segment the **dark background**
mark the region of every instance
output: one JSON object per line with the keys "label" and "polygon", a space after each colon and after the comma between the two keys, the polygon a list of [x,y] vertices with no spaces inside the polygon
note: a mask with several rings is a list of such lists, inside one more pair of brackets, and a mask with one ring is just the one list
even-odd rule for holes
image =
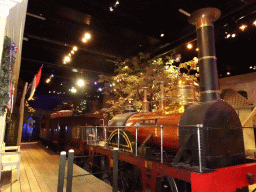
{"label": "dark background", "polygon": [[[181,53],[181,62],[185,62],[197,56],[195,27],[188,23],[188,17],[177,10],[182,9],[190,13],[205,7],[216,7],[223,13],[215,23],[216,52],[219,77],[225,77],[229,71],[233,75],[255,72],[256,66],[255,59],[255,27],[252,23],[256,18],[256,2],[247,0],[229,0],[215,1],[199,0],[195,1],[183,0],[162,1],[158,0],[120,0],[116,6],[116,1],[102,0],[82,0],[78,1],[60,0],[29,0],[28,4],[23,43],[20,79],[29,84],[43,63],[42,78],[36,92],[37,98],[54,98],[58,97],[64,100],[63,93],[68,97],[74,98],[68,91],[75,83],[78,78],[84,78],[87,83],[86,87],[74,96],[80,100],[86,98],[102,98],[102,93],[97,89],[103,85],[93,83],[98,80],[98,74],[106,74],[113,75],[116,61],[135,56],[140,52],[151,53],[152,57],[166,54],[176,46],[177,53]],[[72,50],[73,46],[77,46],[78,50],[72,57],[72,62],[63,65],[63,58]],[[81,42],[83,35],[87,32],[91,33],[91,40],[86,43]],[[247,24],[248,26],[245,31],[238,30],[241,24]],[[235,38],[225,38],[228,33],[237,33]],[[194,46],[190,51],[186,47],[187,42],[192,42]],[[54,76],[49,84],[44,81],[53,74]],[[109,11],[111,6],[114,11]],[[163,32],[165,37],[160,37]]]}

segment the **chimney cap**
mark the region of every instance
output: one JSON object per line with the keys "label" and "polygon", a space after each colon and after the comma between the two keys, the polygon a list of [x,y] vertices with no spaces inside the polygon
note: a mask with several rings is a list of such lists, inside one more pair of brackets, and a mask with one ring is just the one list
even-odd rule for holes
{"label": "chimney cap", "polygon": [[196,26],[196,28],[200,27],[201,26],[213,25],[213,22],[217,20],[220,17],[221,13],[219,9],[211,7],[206,7],[208,8],[203,8],[196,11],[191,14],[188,20],[189,22],[190,23]]}

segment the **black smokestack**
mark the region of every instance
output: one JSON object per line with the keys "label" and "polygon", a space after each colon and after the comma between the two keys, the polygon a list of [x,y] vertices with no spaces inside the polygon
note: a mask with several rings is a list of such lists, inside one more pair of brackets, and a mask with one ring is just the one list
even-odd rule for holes
{"label": "black smokestack", "polygon": [[220,99],[218,91],[219,91],[218,80],[216,60],[217,60],[215,50],[214,28],[213,22],[219,18],[221,13],[218,9],[214,8],[204,8],[199,10],[198,10],[191,14],[189,18],[190,23],[196,26],[197,42],[199,50],[198,53],[200,76],[200,84],[201,100],[202,102],[207,101],[211,101]]}

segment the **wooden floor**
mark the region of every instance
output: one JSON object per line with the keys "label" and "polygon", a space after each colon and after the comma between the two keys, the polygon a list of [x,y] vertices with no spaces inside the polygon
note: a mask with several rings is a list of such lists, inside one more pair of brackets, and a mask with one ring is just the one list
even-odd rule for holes
{"label": "wooden floor", "polygon": [[[16,180],[17,173],[17,169],[10,171],[2,171],[2,178],[0,184],[0,191],[3,192],[52,192],[50,191],[56,192],[57,190],[58,177],[60,156],[49,150],[42,147],[36,143],[30,143],[26,144],[21,144],[21,162],[20,179]],[[72,189],[73,192],[112,192],[112,187],[104,182],[91,175],[88,176],[76,177],[73,178]],[[74,164],[73,171],[73,175],[80,175],[88,173],[83,169]],[[66,181],[65,183],[63,191],[66,191]]]}

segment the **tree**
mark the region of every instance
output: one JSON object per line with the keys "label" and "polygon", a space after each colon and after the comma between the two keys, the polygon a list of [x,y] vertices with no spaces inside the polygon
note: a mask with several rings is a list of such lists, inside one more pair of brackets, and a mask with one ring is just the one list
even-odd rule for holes
{"label": "tree", "polygon": [[130,103],[132,103],[136,111],[141,111],[142,107],[143,95],[143,87],[147,87],[147,99],[150,103],[151,109],[156,106],[157,108],[157,101],[160,97],[160,88],[159,83],[162,82],[165,84],[165,94],[170,95],[175,86],[174,82],[183,74],[190,75],[194,80],[196,75],[197,67],[197,59],[184,63],[180,63],[181,54],[176,54],[174,50],[170,55],[164,58],[150,58],[150,55],[141,53],[137,57],[133,57],[124,61],[118,62],[116,65],[117,69],[115,70],[116,74],[115,76],[100,75],[100,79],[99,82],[104,82],[105,86],[104,93],[108,99],[106,103],[109,105],[102,109],[104,116],[112,116],[125,110],[125,106],[126,106]]}

